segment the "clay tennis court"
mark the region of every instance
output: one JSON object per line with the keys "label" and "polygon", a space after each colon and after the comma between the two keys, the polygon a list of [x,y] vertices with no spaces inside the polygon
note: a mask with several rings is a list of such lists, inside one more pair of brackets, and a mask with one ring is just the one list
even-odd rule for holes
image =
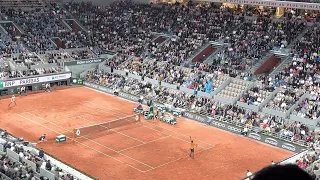
{"label": "clay tennis court", "polygon": [[[17,106],[8,109],[9,99],[1,99],[0,104],[0,126],[15,136],[22,137],[31,142],[37,142],[41,134],[46,133],[48,141],[37,146],[61,160],[94,177],[102,180],[111,179],[198,179],[236,180],[245,177],[247,168],[253,172],[258,170],[274,161],[279,161],[288,157],[293,153],[278,148],[259,143],[253,140],[232,134],[213,127],[209,127],[194,121],[179,117],[177,125],[173,126],[155,120],[147,121],[142,118],[140,123],[129,124],[114,129],[97,132],[73,140],[73,132],[75,128],[113,120],[133,114],[133,109],[138,104],[84,87],[72,87],[53,91],[49,93],[41,93],[31,94],[25,97],[17,97]],[[188,158],[190,145],[189,136],[193,137],[195,142],[198,146],[195,151],[195,159]],[[55,137],[61,134],[68,136],[67,143],[55,143]]]}

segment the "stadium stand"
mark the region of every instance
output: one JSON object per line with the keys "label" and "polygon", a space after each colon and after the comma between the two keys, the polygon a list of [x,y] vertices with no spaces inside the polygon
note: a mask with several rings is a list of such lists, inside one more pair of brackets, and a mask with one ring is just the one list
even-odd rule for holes
{"label": "stadium stand", "polygon": [[[286,11],[284,16],[278,19],[273,18],[272,12],[262,12],[249,8],[245,11],[236,10],[223,6],[177,6],[135,4],[131,2],[116,2],[108,6],[97,6],[90,3],[79,3],[71,2],[61,5],[54,3],[46,4],[42,1],[29,0],[19,1],[0,1],[1,10],[0,47],[0,80],[61,72],[65,71],[64,62],[97,58],[103,51],[111,51],[116,54],[102,63],[103,67],[110,67],[110,72],[100,70],[89,70],[83,80],[138,96],[143,96],[161,103],[187,109],[192,112],[223,120],[262,134],[266,134],[299,144],[309,145],[309,152],[296,163],[311,174],[320,175],[318,154],[319,142],[315,135],[316,127],[297,121],[292,121],[289,115],[293,115],[315,121],[319,120],[320,77],[319,70],[320,59],[319,54],[320,37],[319,26],[315,23],[320,17],[314,13],[304,14],[297,12]],[[253,76],[252,69],[270,54],[292,48],[284,67],[273,76],[263,75],[259,77]],[[12,161],[5,154],[1,159],[1,172],[12,179],[19,177],[39,178],[39,171],[34,171],[24,164]],[[22,150],[20,144],[13,142],[5,142],[5,149],[12,147],[15,152],[40,165],[46,161]],[[213,42],[220,45],[204,62],[190,63],[191,59]],[[263,112],[265,108],[287,113],[285,117]],[[137,75],[141,80],[126,76],[130,73]],[[71,179],[70,175],[62,173],[61,178]],[[160,36],[164,39],[160,44],[154,41]],[[172,85],[177,88],[163,87],[165,83]],[[257,107],[252,109],[237,102]],[[144,80],[148,78],[158,83],[151,83]],[[68,23],[71,18],[75,24]],[[117,74],[122,71],[125,75]]]}
{"label": "stadium stand", "polygon": [[0,141],[0,152],[1,156],[0,161],[1,166],[0,169],[0,177],[8,180],[13,179],[26,179],[35,180],[48,179],[52,179],[52,177],[48,177],[41,175],[43,170],[50,172],[49,174],[51,174],[59,179],[66,180],[76,180],[78,179],[64,171],[52,162],[50,160],[43,150],[37,151],[34,150],[34,146],[35,145],[23,140],[23,138],[18,138],[11,136],[5,129],[0,131],[1,136]]}

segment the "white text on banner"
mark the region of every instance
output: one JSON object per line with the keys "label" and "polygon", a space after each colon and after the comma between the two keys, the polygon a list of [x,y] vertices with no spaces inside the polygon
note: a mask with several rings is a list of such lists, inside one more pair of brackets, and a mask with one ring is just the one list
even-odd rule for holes
{"label": "white text on banner", "polygon": [[71,77],[71,73],[62,73],[64,74],[59,74],[51,75],[36,77],[24,78],[6,81],[3,81],[2,84],[1,88],[6,88],[19,86],[28,85],[39,83],[44,83],[53,81],[57,81],[61,80],[68,79]]}

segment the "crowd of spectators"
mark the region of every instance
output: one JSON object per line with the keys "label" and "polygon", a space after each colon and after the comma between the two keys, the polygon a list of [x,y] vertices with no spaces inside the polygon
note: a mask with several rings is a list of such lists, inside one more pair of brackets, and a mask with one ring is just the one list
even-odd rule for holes
{"label": "crowd of spectators", "polygon": [[[0,145],[2,146],[4,151],[0,158],[0,172],[10,178],[14,180],[47,180],[48,178],[40,175],[40,168],[46,169],[46,170],[51,172],[57,176],[57,178],[64,180],[77,180],[72,175],[65,172],[61,169],[52,163],[50,161],[45,155],[44,151],[41,148],[38,153],[34,151],[27,150],[25,147],[31,147],[34,145],[28,146],[31,144],[22,138],[15,138],[8,134],[5,130],[1,130],[1,141]],[[8,149],[18,154],[20,159],[18,160],[11,157],[6,153]],[[32,162],[36,165],[36,170],[24,161],[21,159],[25,159]]]}
{"label": "crowd of spectators", "polygon": [[95,71],[91,71],[93,72],[89,72],[84,79],[87,81],[99,84],[103,86],[111,87],[112,86],[115,88],[119,86],[121,87],[121,85],[125,79],[123,76],[114,73],[110,73],[104,72],[106,73]]}
{"label": "crowd of spectators", "polygon": [[[284,18],[277,20],[272,19],[268,13],[260,14],[255,18],[248,18],[226,7],[202,6],[176,6],[135,4],[131,2],[116,2],[108,6],[96,6],[91,3],[77,3],[71,2],[62,7],[52,3],[50,8],[31,10],[2,9],[0,14],[4,20],[14,21],[24,32],[20,38],[29,50],[37,52],[42,58],[35,54],[26,52],[24,45],[16,38],[22,34],[15,26],[2,25],[8,34],[1,33],[0,48],[0,79],[60,72],[63,68],[38,68],[31,70],[31,66],[47,63],[58,63],[64,61],[87,59],[97,57],[91,52],[106,50],[114,51],[119,53],[105,62],[107,66],[127,72],[210,94],[218,88],[227,78],[224,74],[239,78],[252,79],[252,74],[247,71],[262,59],[268,51],[286,48],[306,27],[305,21],[297,17]],[[266,107],[282,111],[288,111],[298,100],[305,91],[311,95],[299,103],[297,107],[293,110],[293,114],[310,119],[317,119],[320,115],[319,103],[320,93],[319,57],[320,33],[319,26],[313,26],[305,34],[293,47],[293,61],[272,79],[265,78],[261,85],[256,85],[246,91],[248,84],[242,81],[229,83],[218,95],[228,98],[236,98],[241,94],[239,101],[258,106],[269,96],[276,86],[284,85],[285,89],[278,92]],[[291,141],[302,140],[306,142],[312,142],[310,148],[314,150],[318,148],[319,143],[313,140],[313,136],[307,126],[298,122],[289,122],[278,117],[255,112],[235,105],[228,105],[191,93],[187,93],[159,86],[132,78],[124,77],[118,74],[93,71],[86,75],[85,80],[135,95],[153,99],[159,102],[177,107],[186,108],[193,112],[221,118],[238,124],[246,128],[257,129],[263,133],[276,134]],[[192,56],[210,41],[222,41],[228,45],[213,57],[211,64],[197,63],[191,68],[180,67]],[[35,173],[26,165],[12,161],[3,155],[0,159],[0,171],[13,179],[34,179]],[[20,144],[6,143],[6,148],[10,148],[23,157],[53,172],[57,170],[50,162],[23,149]],[[305,156],[298,161],[298,165],[311,173],[319,169],[315,163],[319,158],[317,152]],[[73,32],[61,20],[69,16],[67,11],[83,25],[88,32],[79,31]],[[17,66],[26,66],[27,70],[8,71],[8,66],[1,57],[9,57],[16,53],[20,53],[11,57]],[[161,46],[152,42],[158,32],[168,34],[168,40]],[[60,39],[66,49],[89,47],[92,49],[75,51],[59,50],[54,38]],[[75,179],[69,175],[61,174],[61,179]],[[249,11],[245,15],[253,15]]]}
{"label": "crowd of spectators", "polygon": [[294,110],[293,114],[295,114],[298,116],[305,118],[314,120],[320,117],[320,96],[315,95],[311,95],[298,104],[298,107]]}
{"label": "crowd of spectators", "polygon": [[65,7],[75,18],[79,19],[80,22],[85,28],[90,30],[89,45],[99,49],[103,49],[112,50],[123,54],[139,56],[143,53],[146,44],[148,44],[154,37],[151,29],[144,25],[145,17],[146,15],[143,6],[135,5],[129,2],[117,2],[108,6],[96,6],[91,3],[85,3],[67,3]]}
{"label": "crowd of spectators", "polygon": [[[297,161],[296,159],[296,164],[301,168],[303,169],[311,175],[317,180],[319,178],[320,174],[320,169],[319,171],[320,165],[320,158],[319,153],[320,143],[318,139],[315,138],[310,140],[309,146],[306,153],[301,156]],[[317,135],[314,136],[317,137]]]}
{"label": "crowd of spectators", "polygon": [[194,70],[196,71],[192,71],[188,78],[186,80],[183,86],[185,86],[190,89],[193,89],[198,91],[205,92],[209,94],[219,87],[227,78],[228,77],[223,76],[219,76],[215,74],[209,74],[204,72],[198,71]]}
{"label": "crowd of spectators", "polygon": [[13,54],[16,53],[20,53],[24,52],[24,48],[23,44],[22,44],[18,42],[13,40],[11,36],[4,33],[0,33],[0,38],[1,36],[0,43],[0,55],[4,57],[10,57],[12,53]]}
{"label": "crowd of spectators", "polygon": [[249,105],[254,105],[258,106],[270,95],[273,90],[273,89],[268,88],[263,85],[257,85],[253,87],[248,91],[249,92],[244,93],[242,97],[241,97],[239,101],[242,102],[247,103]]}
{"label": "crowd of spectators", "polygon": [[72,61],[80,60],[85,59],[91,59],[97,57],[90,49],[84,48],[75,48],[77,49],[73,49],[57,50],[47,51],[39,53],[39,56],[43,58],[45,62],[50,63],[58,63]]}
{"label": "crowd of spectators", "polygon": [[[113,50],[125,54],[139,56],[144,53],[145,44],[149,44],[147,54],[158,59],[167,61],[179,65],[184,61],[208,40],[218,40],[224,38],[234,28],[240,24],[243,17],[235,15],[232,9],[209,6],[165,6],[134,4],[131,2],[117,2],[109,6],[95,6],[90,3],[67,3],[65,7],[76,18],[80,20],[80,23],[84,25],[86,29],[90,29],[90,46],[94,46],[95,48]],[[154,37],[154,33],[165,33],[173,35],[165,45],[157,48],[152,41]]]}
{"label": "crowd of spectators", "polygon": [[298,89],[283,89],[278,92],[274,98],[270,100],[267,106],[268,108],[277,110],[285,112],[289,110],[299,99],[301,97],[302,93],[303,92]]}
{"label": "crowd of spectators", "polygon": [[110,59],[105,61],[105,65],[108,66],[109,66],[116,69],[118,68],[118,66],[127,61],[130,59],[130,56],[121,54],[118,54],[114,56]]}
{"label": "crowd of spectators", "polygon": [[320,69],[319,63],[320,63],[319,51],[320,45],[320,35],[319,37],[320,30],[318,25],[313,25],[305,34],[295,45],[293,50],[294,56],[292,60],[289,65],[284,68],[275,78],[281,85],[285,85],[290,86],[296,88],[300,88],[309,91],[309,90],[313,91],[314,89],[319,92],[320,81],[320,77],[319,73]]}
{"label": "crowd of spectators", "polygon": [[[66,12],[60,6],[54,6],[48,10],[48,8],[36,9],[30,9],[30,11],[23,11],[15,9],[2,9],[1,16],[5,18],[3,19],[12,21],[21,27],[24,33],[20,39],[33,51],[37,51],[52,50],[57,49],[57,45],[50,38],[60,38],[61,42],[68,48],[76,48],[83,47],[86,42],[86,35],[80,32],[75,33],[70,30],[62,23],[62,19],[65,18]],[[17,36],[13,32],[12,36]]]}
{"label": "crowd of spectators", "polygon": [[255,20],[250,19],[245,21],[239,29],[235,30],[228,36],[227,36],[225,41],[229,45],[222,52],[219,57],[220,61],[214,61],[215,64],[222,64],[226,66],[230,66],[234,69],[240,70],[244,70],[248,67],[252,67],[254,65],[270,50],[275,49],[284,48],[289,45],[294,38],[304,29],[306,25],[304,21],[298,20],[290,20],[276,21],[270,18],[263,18],[259,17]]}
{"label": "crowd of spectators", "polygon": [[[147,99],[151,99],[161,103],[171,105],[176,108],[184,108],[191,112],[208,116],[221,118],[222,120],[226,120],[251,129],[254,129],[259,132],[273,135],[277,134],[277,137],[283,138],[291,141],[305,143],[309,141],[311,136],[311,132],[307,126],[298,122],[292,122],[276,116],[267,115],[262,113],[258,113],[248,109],[235,105],[229,105],[221,103],[209,98],[198,96],[195,94],[182,92],[178,90],[158,86],[143,81],[139,81],[135,79],[121,76],[119,75],[107,73],[102,73],[95,71],[88,75],[86,79],[95,79],[95,82],[101,85],[106,85],[105,81],[99,81],[99,79],[110,79],[108,86],[110,89],[114,89],[138,96],[142,96]],[[263,91],[263,87],[255,86],[250,90],[259,92]],[[287,91],[289,95],[293,91]],[[267,89],[265,92],[269,92]]]}

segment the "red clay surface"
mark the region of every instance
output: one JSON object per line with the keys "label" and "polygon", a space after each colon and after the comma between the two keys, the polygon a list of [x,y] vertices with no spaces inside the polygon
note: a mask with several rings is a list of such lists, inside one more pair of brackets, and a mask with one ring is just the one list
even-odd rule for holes
{"label": "red clay surface", "polygon": [[[92,134],[72,140],[72,130],[78,127],[116,119],[124,116],[133,114],[133,109],[137,104],[83,87],[73,87],[46,93],[33,94],[26,97],[17,97],[17,105],[8,109],[9,99],[1,99],[0,104],[0,127],[17,136],[36,143],[41,134],[46,133],[49,141],[37,145],[47,152],[92,176],[102,180],[111,179],[159,179],[163,180],[182,179],[186,180],[199,179],[236,180],[246,176],[246,170],[256,171],[270,164],[271,160],[279,161],[293,154],[287,151],[266,145],[244,137],[239,136],[180,117],[175,127],[159,121],[147,121],[142,119],[141,123],[129,125],[115,129]],[[199,145],[196,149],[195,159],[189,158],[189,136],[193,136],[195,143]],[[55,137],[60,134],[65,134],[69,138],[66,143],[55,143]]]}

